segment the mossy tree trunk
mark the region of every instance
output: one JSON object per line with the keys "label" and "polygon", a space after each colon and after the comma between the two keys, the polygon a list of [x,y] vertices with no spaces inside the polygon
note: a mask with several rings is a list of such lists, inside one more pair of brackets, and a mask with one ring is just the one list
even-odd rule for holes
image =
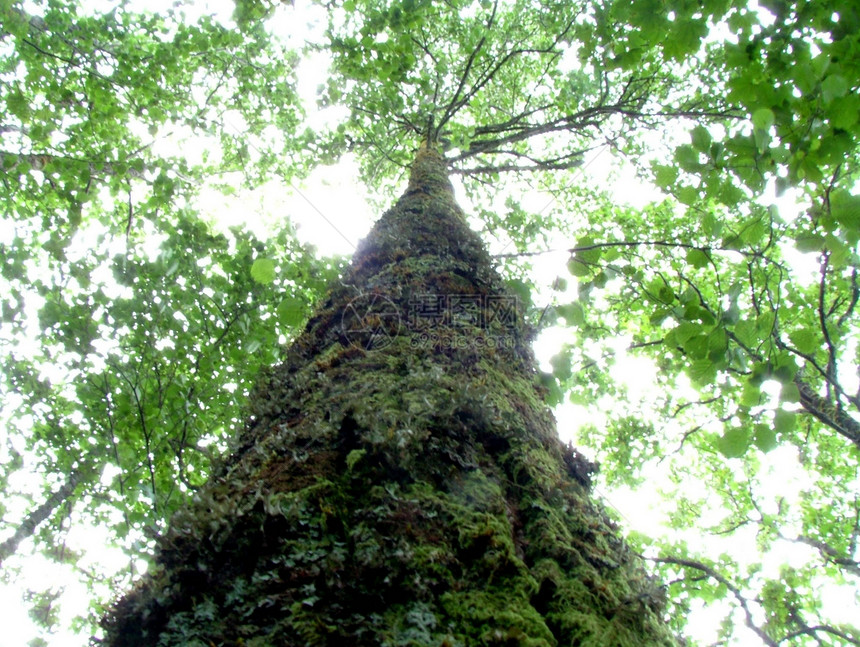
{"label": "mossy tree trunk", "polygon": [[252,402],[254,417],[222,470],[201,492],[193,509],[175,518],[158,548],[157,567],[116,605],[104,622],[108,645],[297,645],[404,645],[425,646],[518,645],[641,646],[677,644],[662,620],[659,587],[651,581],[589,492],[591,465],[559,441],[551,414],[543,403],[520,313],[496,274],[478,236],[470,230],[453,196],[442,155],[424,146],[416,157],[407,191],[381,219],[356,253],[347,277],[310,321],[282,364],[264,377]]}

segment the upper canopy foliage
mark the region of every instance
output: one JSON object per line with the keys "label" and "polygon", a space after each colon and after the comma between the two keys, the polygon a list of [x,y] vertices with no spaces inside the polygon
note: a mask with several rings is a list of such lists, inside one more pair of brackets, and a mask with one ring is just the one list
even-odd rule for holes
{"label": "upper canopy foliage", "polygon": [[[584,153],[668,116],[741,116],[716,94],[704,99],[698,88],[684,94],[672,91],[682,83],[667,61],[695,53],[706,30],[704,21],[692,32],[682,23],[655,25],[649,33],[639,31],[636,39],[651,38],[624,52],[622,31],[637,10],[570,2],[440,3],[417,0],[400,3],[345,3],[346,13],[332,13],[325,45],[333,57],[332,73],[321,98],[326,103],[348,106],[351,118],[338,129],[351,148],[376,151],[373,166],[380,174],[378,159],[401,166],[409,162],[411,133],[441,141],[448,150],[454,172],[470,175],[489,172],[569,169],[581,164]],[[672,48],[670,57],[654,46],[665,40],[670,41],[682,31],[688,46]],[[688,33],[699,34],[691,42]]]}
{"label": "upper canopy foliage", "polygon": [[[231,193],[276,177],[288,182],[348,152],[360,162],[363,180],[390,202],[421,137],[440,142],[489,241],[510,246],[500,257],[522,297],[534,300],[534,323],[564,339],[544,378],[555,404],[589,419],[574,442],[601,460],[606,487],[661,485],[668,531],[641,544],[660,564],[680,626],[706,603],[719,615],[706,641],[754,639],[768,645],[860,644],[860,632],[828,599],[851,605],[858,581],[860,403],[857,370],[860,90],[860,13],[846,3],[719,0],[450,2],[358,0],[298,6],[261,0],[236,0],[234,22],[180,2],[160,9],[119,1],[95,8],[70,0],[13,3],[0,11],[0,161],[4,225],[0,234],[5,436],[2,467],[4,541],[0,548],[7,578],[25,562],[8,558],[29,534],[49,560],[74,565],[96,599],[110,596],[106,576],[79,559],[78,528],[107,523],[113,542],[135,555],[202,480],[241,417],[243,396],[260,366],[272,362],[337,269],[298,244],[288,219],[271,238],[211,224],[201,212],[200,191]],[[636,172],[636,184],[610,194],[587,164],[609,157]],[[331,64],[312,107],[298,93],[300,63],[322,57]],[[529,269],[549,249],[562,250],[553,291]],[[34,596],[34,612],[47,628],[56,624],[55,589]],[[655,388],[640,394],[626,377],[631,358],[652,375]],[[319,108],[330,117],[322,127],[305,115]],[[298,32],[304,19],[316,20],[318,29]],[[649,186],[654,200],[632,199]]]}

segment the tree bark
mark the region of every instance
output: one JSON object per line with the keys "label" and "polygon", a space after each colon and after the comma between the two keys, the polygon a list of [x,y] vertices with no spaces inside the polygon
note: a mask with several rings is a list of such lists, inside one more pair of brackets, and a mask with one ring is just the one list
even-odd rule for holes
{"label": "tree bark", "polygon": [[310,320],[283,363],[263,377],[252,401],[253,416],[224,466],[200,492],[193,507],[174,518],[157,551],[157,566],[104,618],[105,643],[117,647],[140,645],[375,645],[669,646],[678,644],[663,620],[661,593],[588,490],[594,466],[559,441],[551,413],[543,403],[523,320],[454,198],[442,155],[424,146],[415,159],[407,191],[379,221],[357,251],[346,277]]}

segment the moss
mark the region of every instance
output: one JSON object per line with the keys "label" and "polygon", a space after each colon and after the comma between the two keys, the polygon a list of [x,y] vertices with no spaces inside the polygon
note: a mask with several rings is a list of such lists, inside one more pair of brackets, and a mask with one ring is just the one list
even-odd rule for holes
{"label": "moss", "polygon": [[[418,154],[406,194],[383,217],[357,252],[350,272],[313,317],[282,363],[262,376],[251,402],[252,417],[220,472],[202,489],[194,506],[174,519],[158,550],[158,567],[119,602],[105,621],[109,645],[411,645],[432,646],[673,645],[674,640],[662,621],[657,590],[588,490],[589,464],[557,439],[552,415],[543,404],[521,317],[507,323],[471,317],[470,311],[446,312],[434,321],[409,316],[417,298],[429,293],[486,305],[486,298],[505,296],[488,257],[454,201],[440,155],[425,149]],[[385,299],[402,313],[398,325],[388,322],[386,345],[368,349],[352,343],[341,324],[351,300],[362,293]]]}
{"label": "moss", "polygon": [[519,582],[519,586],[512,588],[505,586],[493,586],[483,590],[472,590],[448,593],[442,596],[441,603],[447,614],[454,620],[455,626],[468,629],[462,635],[466,645],[506,646],[513,647],[554,647],[559,644],[543,617],[532,607]]}

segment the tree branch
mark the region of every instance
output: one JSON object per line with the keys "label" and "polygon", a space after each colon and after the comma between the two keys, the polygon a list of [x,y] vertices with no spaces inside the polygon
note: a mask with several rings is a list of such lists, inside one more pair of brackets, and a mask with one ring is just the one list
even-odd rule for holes
{"label": "tree branch", "polygon": [[801,543],[814,548],[819,551],[826,560],[844,568],[851,573],[860,577],[860,563],[847,556],[826,543],[815,539],[807,535],[800,535],[795,538],[787,537],[781,534],[779,536],[784,540],[795,543]]}
{"label": "tree branch", "polygon": [[771,264],[781,268],[781,264],[761,254],[761,252],[755,250],[747,251],[731,248],[702,246],[678,241],[656,240],[647,240],[645,241],[617,241],[598,243],[564,249],[554,249],[529,252],[521,252],[495,255],[496,258],[507,258],[536,256],[545,254],[565,252],[571,254],[605,248],[618,247],[632,248],[637,247],[660,247],[682,249],[694,249],[710,255],[715,251],[738,254],[751,258],[760,258]]}
{"label": "tree branch", "polygon": [[[484,43],[485,38],[483,36],[467,62],[466,71],[462,76],[457,91],[448,105],[442,118],[437,126],[437,133],[458,110],[469,103],[474,96],[513,58],[526,54],[548,54],[554,52],[556,47],[575,24],[575,17],[567,25],[554,39],[550,46],[543,48],[527,48],[513,49],[500,58],[495,64],[490,67],[459,100],[458,97],[466,80],[475,56]],[[494,5],[493,14],[487,28],[491,26],[492,19],[495,15],[496,5]]]}
{"label": "tree branch", "polygon": [[[145,179],[145,171],[150,169],[139,170],[130,163],[123,163],[124,169],[117,168],[117,162],[98,162],[72,157],[61,156],[50,153],[18,153],[0,150],[0,157],[3,161],[3,169],[22,163],[26,163],[34,170],[44,171],[54,162],[87,166],[92,176],[104,175],[108,176],[125,175],[132,178]],[[11,164],[6,163],[6,160],[11,160]]]}
{"label": "tree branch", "polygon": [[451,173],[457,175],[469,176],[494,173],[511,172],[526,172],[543,171],[562,170],[574,168],[581,166],[582,160],[578,158],[567,162],[553,162],[551,161],[541,162],[531,165],[503,164],[497,165],[479,166],[466,169],[451,169]]}
{"label": "tree branch", "polygon": [[59,507],[68,500],[84,476],[80,470],[74,470],[68,476],[65,483],[57,491],[52,494],[37,508],[26,516],[12,536],[0,544],[0,564],[16,552],[21,542],[35,533],[37,527],[42,523]]}
{"label": "tree branch", "polygon": [[[432,138],[434,142],[438,137],[439,133],[443,127],[450,119],[457,110],[468,102],[471,93],[468,93],[461,103],[459,97],[465,86],[472,67],[477,56],[486,41],[486,34],[484,34],[470,54],[467,60],[453,96],[446,108],[433,133],[427,132],[428,141]],[[487,26],[487,31],[489,32],[494,21],[498,6],[498,0],[495,0]]]}
{"label": "tree branch", "polygon": [[752,612],[749,607],[747,598],[743,596],[738,588],[714,569],[700,562],[692,560],[672,557],[657,557],[657,558],[642,556],[643,558],[656,563],[672,564],[701,571],[727,588],[735,598],[744,614],[746,626],[751,630],[769,647],[778,647],[779,643],[770,638],[753,620]]}
{"label": "tree branch", "polygon": [[[793,382],[797,386],[800,396],[800,403],[806,411],[823,423],[848,439],[860,449],[860,424],[855,419],[848,415],[840,408],[835,406],[826,398],[816,393],[814,389],[798,375]],[[842,392],[837,383],[837,389]],[[833,397],[838,399],[838,394]]]}
{"label": "tree branch", "polygon": [[[788,634],[781,639],[779,643],[785,642],[802,635],[809,635],[814,636],[818,633],[827,633],[838,637],[852,645],[860,645],[860,641],[839,630],[828,625],[820,625],[810,626],[803,623],[803,628]],[[793,619],[797,622],[797,617]]]}

